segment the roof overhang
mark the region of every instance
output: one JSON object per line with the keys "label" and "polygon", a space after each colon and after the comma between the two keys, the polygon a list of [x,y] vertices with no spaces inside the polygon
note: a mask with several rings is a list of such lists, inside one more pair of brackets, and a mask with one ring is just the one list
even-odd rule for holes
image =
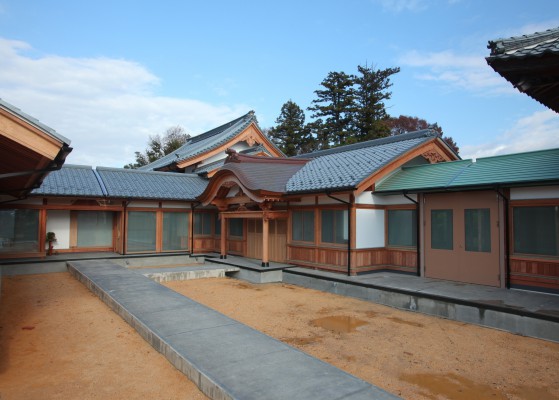
{"label": "roof overhang", "polygon": [[554,53],[550,53],[537,57],[513,58],[503,59],[496,57],[489,57],[486,59],[488,63],[492,68],[521,92],[526,94],[554,111],[559,113],[559,54]]}
{"label": "roof overhang", "polygon": [[73,149],[62,138],[42,129],[25,118],[9,109],[0,106],[0,194],[12,198],[22,198],[27,196],[30,191],[40,186],[44,178],[52,171],[60,169],[64,163],[67,156]]}

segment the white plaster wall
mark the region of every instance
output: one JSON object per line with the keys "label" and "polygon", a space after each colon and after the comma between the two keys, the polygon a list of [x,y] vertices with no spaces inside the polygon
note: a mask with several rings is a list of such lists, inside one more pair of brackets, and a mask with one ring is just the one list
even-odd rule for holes
{"label": "white plaster wall", "polygon": [[[47,232],[54,232],[56,236],[57,240],[53,245],[54,249],[70,249],[70,210],[49,210],[47,213],[47,219],[46,228]],[[48,242],[45,246],[45,248],[48,248]]]}
{"label": "white plaster wall", "polygon": [[510,200],[523,200],[542,199],[559,198],[559,186],[547,186],[543,187],[516,188],[511,188],[510,193]]}
{"label": "white plaster wall", "polygon": [[[336,205],[345,204],[326,196],[319,196],[318,201],[318,203],[322,205],[325,204],[338,204]],[[333,194],[332,196],[339,199],[349,202],[349,195],[339,195]]]}
{"label": "white plaster wall", "polygon": [[290,205],[314,205],[315,203],[315,196],[309,196],[301,198],[301,201],[290,201]]}
{"label": "white plaster wall", "polygon": [[162,207],[162,208],[166,208],[185,209],[190,209],[190,203],[184,202],[177,203],[167,202],[163,202]]}
{"label": "white plaster wall", "polygon": [[[227,155],[224,151],[214,155],[204,160],[203,161],[200,165],[201,166],[206,165],[219,160],[223,159],[227,157]],[[239,152],[247,149],[251,147],[244,141],[240,142],[238,142],[234,144],[234,145],[229,148],[231,148],[238,152]]]}
{"label": "white plaster wall", "polygon": [[132,201],[128,204],[128,208],[158,208],[159,206],[159,202],[136,201],[135,201]]}
{"label": "white plaster wall", "polygon": [[385,243],[384,231],[385,223],[385,214],[384,210],[366,209],[356,209],[356,249],[384,247]]}
{"label": "white plaster wall", "polygon": [[[384,196],[374,195],[369,191],[365,191],[356,197],[356,204],[381,205],[415,204],[408,199],[402,195],[396,195]],[[417,195],[414,194],[410,194],[409,197],[417,201]]]}

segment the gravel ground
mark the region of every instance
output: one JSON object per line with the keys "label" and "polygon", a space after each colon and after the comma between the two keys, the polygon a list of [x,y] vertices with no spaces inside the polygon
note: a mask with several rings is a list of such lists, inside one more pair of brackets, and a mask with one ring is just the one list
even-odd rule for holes
{"label": "gravel ground", "polygon": [[139,336],[132,328],[80,283],[67,273],[32,275],[2,278],[0,306],[0,400],[46,399],[207,399],[198,388]]}
{"label": "gravel ground", "polygon": [[[168,282],[166,286],[361,378],[407,399],[559,399],[559,344],[514,335],[499,331],[398,310],[358,300],[284,284],[255,285],[232,279],[208,279],[182,282]],[[0,307],[0,400],[23,399],[144,399],[205,399],[204,395],[185,377],[173,367],[119,317],[68,273],[3,277]]]}
{"label": "gravel ground", "polygon": [[235,319],[406,399],[559,399],[559,344],[515,335],[500,331],[404,311],[350,298],[284,284],[255,285],[232,279],[224,278],[165,283],[168,287]]}

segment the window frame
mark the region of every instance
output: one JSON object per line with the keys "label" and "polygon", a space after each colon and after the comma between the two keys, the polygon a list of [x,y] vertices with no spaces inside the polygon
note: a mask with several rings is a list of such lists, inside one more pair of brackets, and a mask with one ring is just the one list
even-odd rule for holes
{"label": "window frame", "polygon": [[[316,241],[316,233],[315,229],[316,225],[316,216],[315,209],[294,209],[291,213],[291,228],[290,226],[291,239],[293,242],[302,243],[310,243],[314,244]],[[306,226],[304,222],[305,221],[304,214],[306,213],[312,216],[312,240],[305,240],[305,228]],[[294,222],[294,217],[295,213],[301,213],[301,220],[300,233],[301,239],[299,240],[295,239],[294,236],[295,229]]]}
{"label": "window frame", "polygon": [[[337,226],[335,213],[332,219],[333,225],[332,233],[334,240],[332,241],[324,241],[324,212],[328,212],[341,213],[344,215],[343,219],[347,221],[351,216],[346,208],[333,208],[322,208],[319,210],[320,220],[320,244],[328,246],[347,246],[349,241],[350,235],[349,230],[347,233],[347,238],[343,241],[336,241],[337,238],[336,231]],[[342,232],[345,232],[348,228],[348,223],[342,225]]]}
{"label": "window frame", "polygon": [[[393,249],[417,249],[418,242],[417,231],[417,208],[412,206],[407,206],[403,207],[387,207],[385,210],[385,247]],[[415,239],[411,245],[403,244],[390,244],[390,216],[391,212],[397,212],[402,211],[412,212],[412,239]]]}
{"label": "window frame", "polygon": [[[213,226],[214,222],[214,216],[213,218],[214,213],[206,212],[194,212],[193,225],[194,223],[193,234],[197,237],[208,237],[213,236],[214,228]],[[197,218],[200,218],[201,224],[197,222]],[[209,228],[209,232],[206,231],[205,228]],[[200,229],[200,231],[197,230]]]}
{"label": "window frame", "polygon": [[[515,202],[510,205],[510,218],[511,224],[509,235],[510,233],[510,239],[511,255],[517,257],[525,257],[558,260],[559,258],[559,244],[556,249],[556,255],[537,253],[519,252],[516,247],[516,236],[515,234],[517,226],[517,222],[515,216],[515,209],[538,208],[545,208],[552,207],[556,208],[556,212],[559,212],[559,202],[553,201],[540,201],[536,203],[528,202]],[[558,225],[555,229],[559,229]]]}

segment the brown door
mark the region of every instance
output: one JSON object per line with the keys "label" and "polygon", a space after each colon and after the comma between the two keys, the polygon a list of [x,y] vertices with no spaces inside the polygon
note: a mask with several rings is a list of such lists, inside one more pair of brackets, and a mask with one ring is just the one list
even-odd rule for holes
{"label": "brown door", "polygon": [[[269,220],[269,259],[272,261],[284,263],[287,258],[287,220],[283,219]],[[262,229],[263,225],[261,219],[247,219],[247,257],[251,258],[262,259]]]}
{"label": "brown door", "polygon": [[428,277],[493,286],[500,286],[499,245],[499,215],[498,198],[496,192],[478,192],[434,194],[425,194],[425,275]]}

